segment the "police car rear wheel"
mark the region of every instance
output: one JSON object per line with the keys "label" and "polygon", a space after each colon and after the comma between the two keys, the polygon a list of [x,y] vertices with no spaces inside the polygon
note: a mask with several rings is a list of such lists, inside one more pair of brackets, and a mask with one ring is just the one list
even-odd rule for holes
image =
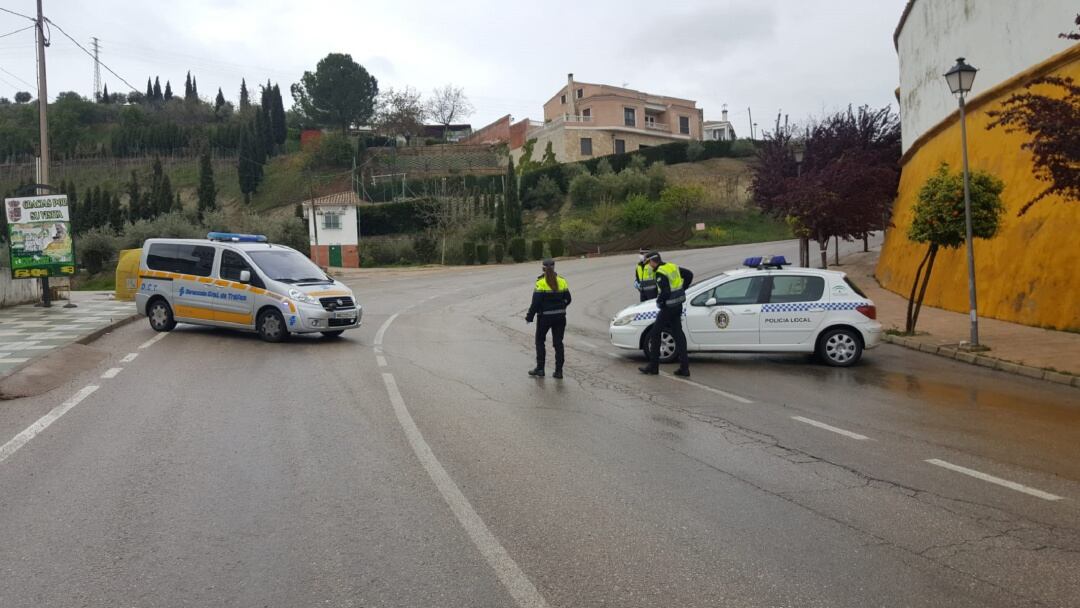
{"label": "police car rear wheel", "polygon": [[277,310],[272,309],[261,312],[257,321],[257,328],[260,338],[268,342],[281,342],[288,334],[283,316]]}
{"label": "police car rear wheel", "polygon": [[150,305],[148,312],[148,319],[153,330],[160,332],[167,332],[172,330],[177,325],[171,308],[168,303],[163,300],[157,300]]}
{"label": "police car rear wheel", "polygon": [[820,339],[818,353],[821,359],[828,365],[838,367],[847,367],[855,364],[861,357],[863,349],[860,337],[852,330],[840,328],[828,331]]}

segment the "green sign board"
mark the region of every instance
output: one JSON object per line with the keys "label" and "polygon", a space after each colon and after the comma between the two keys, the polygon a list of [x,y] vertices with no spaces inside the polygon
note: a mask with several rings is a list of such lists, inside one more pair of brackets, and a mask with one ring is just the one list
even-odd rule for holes
{"label": "green sign board", "polygon": [[75,275],[75,262],[67,195],[47,195],[41,196],[5,199],[4,207],[8,224],[8,237],[12,277],[18,279]]}

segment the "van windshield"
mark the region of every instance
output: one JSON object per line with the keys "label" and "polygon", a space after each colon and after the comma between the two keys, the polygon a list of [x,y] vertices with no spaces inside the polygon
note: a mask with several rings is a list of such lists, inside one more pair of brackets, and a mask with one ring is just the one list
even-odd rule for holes
{"label": "van windshield", "polygon": [[292,250],[278,249],[269,249],[267,250],[250,250],[246,252],[259,269],[268,277],[273,280],[286,283],[309,283],[316,282],[320,283],[333,281],[321,269],[306,257]]}

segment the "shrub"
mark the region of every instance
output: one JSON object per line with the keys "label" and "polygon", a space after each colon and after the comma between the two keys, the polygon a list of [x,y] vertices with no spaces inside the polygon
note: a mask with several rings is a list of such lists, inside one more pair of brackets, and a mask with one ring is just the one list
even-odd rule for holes
{"label": "shrub", "polygon": [[557,258],[563,256],[565,252],[565,248],[564,241],[560,238],[551,238],[549,242],[550,255],[554,258]]}
{"label": "shrub", "polygon": [[706,197],[706,191],[702,185],[693,184],[691,185],[673,185],[665,188],[661,195],[661,201],[669,208],[671,212],[679,216],[684,223],[689,220],[689,215],[700,208]]}
{"label": "shrub", "polygon": [[505,256],[505,248],[503,242],[496,242],[493,248],[494,257],[496,262],[500,264],[504,262],[503,261]]}
{"label": "shrub", "polygon": [[665,164],[662,162],[656,162],[649,166],[646,175],[648,182],[647,196],[653,200],[658,200],[667,183],[667,179],[664,169]]}
{"label": "shrub", "polygon": [[368,240],[361,245],[360,250],[362,265],[367,266],[380,266],[400,264],[409,264],[415,262],[415,254],[410,241],[400,240]]}
{"label": "shrub", "polygon": [[625,200],[634,195],[646,195],[649,191],[650,187],[649,178],[642,172],[628,168],[619,173],[621,198],[615,199],[620,201]]}
{"label": "shrub", "polygon": [[626,169],[635,170],[644,173],[648,166],[645,158],[638,154],[632,154],[626,166]]}
{"label": "shrub", "polygon": [[489,244],[483,243],[476,246],[476,258],[477,262],[481,265],[486,265],[489,260]]}
{"label": "shrub", "polygon": [[273,236],[267,233],[267,237],[273,242],[290,247],[306,255],[309,255],[310,245],[310,237],[308,227],[305,221],[294,218],[286,218],[277,230],[273,231]]}
{"label": "shrub", "polygon": [[620,222],[627,229],[631,231],[640,231],[659,223],[661,219],[662,206],[642,195],[634,195],[629,198],[627,202],[620,210]]}
{"label": "shrub", "polygon": [[419,231],[426,227],[421,212],[425,201],[411,201],[407,202],[362,206],[357,208],[358,219],[362,236],[375,236]]}
{"label": "shrub", "polygon": [[314,147],[308,153],[304,164],[309,168],[345,168],[350,167],[353,159],[353,147],[345,136],[339,133],[329,133],[322,136]]}
{"label": "shrub", "polygon": [[598,176],[608,175],[614,173],[614,170],[609,159],[605,157],[598,160],[595,166],[594,174]]}
{"label": "shrub", "polygon": [[526,243],[524,237],[514,237],[510,240],[509,247],[509,253],[512,259],[518,263],[526,261]]}
{"label": "shrub", "polygon": [[549,209],[557,208],[562,201],[563,197],[563,193],[558,184],[550,177],[545,175],[540,178],[538,182],[524,193],[522,201],[524,208],[529,209],[539,209],[537,208]]}
{"label": "shrub", "polygon": [[705,149],[701,141],[691,140],[687,145],[685,154],[688,162],[694,162],[702,158],[705,153]]}
{"label": "shrub", "polygon": [[438,246],[435,240],[428,233],[421,233],[414,237],[413,242],[413,247],[416,257],[421,264],[431,264],[436,260],[438,253]]}
{"label": "shrub", "polygon": [[564,220],[561,224],[561,229],[564,235],[571,240],[586,241],[596,240],[599,235],[599,230],[595,225],[583,219],[570,219]]}
{"label": "shrub", "polygon": [[544,241],[541,239],[536,239],[531,242],[531,259],[536,260],[542,259],[544,256]]}
{"label": "shrub", "polygon": [[[205,238],[208,229],[219,229],[219,228],[208,223],[206,228],[200,226],[182,213],[178,212],[173,212],[148,220],[140,220],[126,227],[122,236],[119,240],[118,247],[122,249],[141,248],[145,240],[149,238]],[[228,229],[226,225],[220,229]]]}
{"label": "shrub", "polygon": [[570,197],[574,204],[587,207],[591,206],[600,200],[602,190],[600,181],[597,177],[587,174],[583,174],[576,177],[570,182],[569,191]]}
{"label": "shrub", "polygon": [[77,258],[90,275],[102,272],[108,262],[113,260],[117,252],[117,238],[106,229],[94,228],[83,233],[75,242]]}
{"label": "shrub", "polygon": [[581,163],[569,163],[560,166],[559,169],[562,176],[564,184],[568,184],[576,177],[588,173],[588,171]]}
{"label": "shrub", "polygon": [[465,241],[462,246],[462,252],[465,265],[472,265],[475,263],[477,255],[477,246],[475,242],[469,241]]}

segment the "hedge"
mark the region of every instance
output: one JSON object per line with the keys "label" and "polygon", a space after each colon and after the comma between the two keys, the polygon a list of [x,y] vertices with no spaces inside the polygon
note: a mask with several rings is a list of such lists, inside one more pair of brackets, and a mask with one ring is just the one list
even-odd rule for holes
{"label": "hedge", "polygon": [[473,265],[476,260],[477,254],[477,246],[475,242],[467,241],[463,243],[463,257],[465,265]]}
{"label": "hedge", "polygon": [[515,262],[520,263],[526,261],[526,240],[522,237],[515,237],[510,240],[509,247],[509,253],[511,257]]}
{"label": "hedge", "polygon": [[476,247],[476,256],[477,262],[481,265],[486,265],[489,260],[489,244],[478,244]]}
{"label": "hedge", "polygon": [[505,256],[505,248],[503,242],[496,242],[494,246],[494,256],[496,263],[502,264]]}
{"label": "hedge", "polygon": [[553,238],[549,240],[550,254],[552,258],[557,258],[563,256],[565,252],[565,248],[564,241],[560,238]]}
{"label": "hedge", "polygon": [[420,231],[426,227],[418,205],[424,201],[409,201],[397,203],[387,203],[361,206],[357,208],[360,232],[361,236],[375,236],[400,233],[408,233]]}
{"label": "hedge", "polygon": [[536,260],[541,260],[544,256],[544,241],[540,239],[536,239],[531,242],[531,259]]}

